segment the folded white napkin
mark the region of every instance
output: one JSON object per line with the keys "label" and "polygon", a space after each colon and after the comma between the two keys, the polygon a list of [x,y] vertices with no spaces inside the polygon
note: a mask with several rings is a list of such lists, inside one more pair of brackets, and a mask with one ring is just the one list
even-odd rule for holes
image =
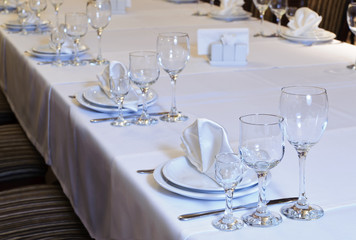
{"label": "folded white napkin", "polygon": [[311,37],[315,36],[315,31],[318,30],[318,27],[321,21],[322,21],[322,17],[312,10],[306,7],[302,7],[297,10],[294,18],[290,20],[291,21],[287,24],[290,29],[287,30],[287,34],[294,36],[300,36]]}
{"label": "folded white napkin", "polygon": [[[116,61],[111,61],[107,67],[106,67],[101,75],[98,74],[97,77],[99,81],[99,85],[101,89],[108,97],[108,98],[113,99],[113,97],[110,90],[110,86],[109,81],[110,81],[110,77],[118,77],[122,78],[124,77],[128,77],[127,69],[125,65],[120,62]],[[125,97],[130,99],[133,101],[128,102],[124,102],[124,108],[129,109],[133,111],[137,111],[138,109],[138,103],[139,97],[136,92],[135,89],[131,88],[127,96]]]}
{"label": "folded white napkin", "polygon": [[223,127],[212,121],[207,119],[197,119],[194,123],[185,129],[181,138],[182,142],[182,147],[184,150],[188,159],[196,168],[200,172],[205,174],[211,178],[215,180],[215,157],[218,153],[223,152],[233,152],[229,144],[228,138],[226,132]]}
{"label": "folded white napkin", "polygon": [[243,12],[242,5],[244,4],[244,0],[222,0],[220,3],[220,9],[218,12],[218,14],[223,15],[231,15],[238,14],[242,12]]}

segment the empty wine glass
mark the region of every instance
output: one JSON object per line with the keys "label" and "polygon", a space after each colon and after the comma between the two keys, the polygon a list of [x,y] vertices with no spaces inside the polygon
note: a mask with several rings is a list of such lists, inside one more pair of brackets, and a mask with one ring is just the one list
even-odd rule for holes
{"label": "empty wine glass", "polygon": [[264,36],[263,25],[264,19],[264,15],[266,11],[271,0],[253,0],[254,5],[255,5],[258,10],[260,14],[260,18],[261,24],[260,29],[260,33],[254,35],[255,37],[260,36]]}
{"label": "empty wine glass", "polygon": [[324,213],[322,208],[318,206],[309,204],[307,200],[305,188],[305,165],[306,157],[311,147],[315,145],[320,139],[327,125],[328,119],[328,99],[326,89],[315,87],[299,86],[301,87],[286,87],[281,89],[280,104],[280,111],[285,120],[286,137],[290,144],[296,149],[299,160],[299,197],[297,202],[283,207],[281,211],[283,214],[289,218],[303,220],[308,220],[317,219],[323,216]]}
{"label": "empty wine glass", "polygon": [[63,26],[60,26],[53,28],[51,32],[51,41],[55,47],[56,49],[56,55],[55,60],[52,64],[59,67],[63,66],[63,62],[61,60],[61,56],[60,58],[61,53],[61,49],[64,42],[65,42],[66,34]]}
{"label": "empty wine glass", "polygon": [[35,13],[36,17],[36,33],[41,33],[41,24],[40,13],[46,9],[47,7],[47,1],[45,0],[29,0],[29,5],[32,11]]}
{"label": "empty wine glass", "polygon": [[276,17],[278,25],[277,26],[276,36],[279,37],[281,32],[281,20],[283,16],[286,12],[286,10],[288,6],[288,1],[286,0],[271,0],[269,6],[271,10]]}
{"label": "empty wine glass", "polygon": [[109,82],[110,86],[110,92],[112,96],[114,101],[118,104],[118,116],[116,120],[111,123],[112,126],[119,127],[123,127],[128,126],[132,123],[124,119],[123,114],[123,110],[122,112],[125,97],[128,93],[131,87],[129,78],[128,78],[126,74],[125,76],[110,76]]}
{"label": "empty wine glass", "polygon": [[55,11],[56,24],[57,28],[59,24],[59,19],[57,18],[59,18],[58,14],[59,16],[59,9],[62,4],[63,4],[64,0],[50,0],[52,5],[53,6]]}
{"label": "empty wine glass", "polygon": [[75,48],[75,53],[73,61],[70,63],[74,66],[86,65],[85,64],[85,62],[84,62],[79,59],[78,52],[80,42],[80,38],[84,36],[87,33],[88,23],[87,15],[85,13],[81,13],[77,12],[78,13],[66,13],[65,18],[66,27],[66,31],[67,35],[73,39]]}
{"label": "empty wine glass", "polygon": [[25,23],[29,15],[29,13],[27,9],[26,8],[26,1],[22,2],[17,5],[17,10],[18,18],[21,24],[21,34],[23,35],[27,35],[27,31],[26,28]]}
{"label": "empty wine glass", "polygon": [[106,63],[108,63],[108,61],[102,58],[101,49],[101,38],[103,30],[109,23],[111,19],[111,4],[110,0],[92,0],[88,1],[86,9],[89,23],[97,32],[98,44],[98,53],[97,58],[91,61],[91,64],[100,65]]}
{"label": "empty wine glass", "polygon": [[136,52],[131,52],[129,55],[129,76],[132,82],[140,88],[142,92],[143,104],[143,108],[142,113],[140,117],[136,119],[135,123],[138,125],[145,126],[155,124],[159,121],[156,119],[151,117],[147,112],[147,95],[149,91],[149,87],[153,84],[158,80],[160,74],[160,70],[158,64],[157,53],[152,51],[138,51]]}
{"label": "empty wine glass", "polygon": [[276,166],[283,158],[285,149],[283,123],[283,118],[277,115],[263,114],[253,114],[240,117],[240,126],[239,151],[245,165],[257,172],[259,189],[258,205],[256,210],[243,216],[243,220],[247,225],[257,227],[266,227],[275,226],[282,222],[282,218],[280,214],[267,210],[265,193],[266,185],[266,180],[269,170]]}
{"label": "empty wine glass", "polygon": [[212,225],[216,228],[220,230],[227,231],[231,231],[241,229],[244,225],[243,221],[233,216],[232,206],[233,196],[234,191],[236,187],[242,180],[246,169],[242,162],[241,158],[238,154],[230,153],[218,153],[215,158],[215,178],[218,183],[224,188],[226,199],[225,211],[223,215],[213,220]]}
{"label": "empty wine glass", "polygon": [[[347,13],[347,21],[349,28],[354,35],[356,36],[356,4],[355,2],[348,4]],[[356,70],[356,62],[355,64],[349,65],[346,67],[353,70]]]}
{"label": "empty wine glass", "polygon": [[189,37],[187,33],[171,32],[173,33],[162,33],[158,35],[157,42],[157,48],[158,58],[159,62],[162,67],[169,75],[171,80],[172,90],[172,97],[171,108],[169,113],[159,118],[164,121],[171,122],[185,121],[189,118],[187,116],[183,115],[177,110],[176,103],[176,82],[179,74],[185,67],[190,57],[190,48]]}
{"label": "empty wine glass", "polygon": [[9,13],[8,6],[8,0],[3,0],[3,7],[2,14],[8,14]]}
{"label": "empty wine glass", "polygon": [[304,2],[304,0],[295,0],[291,1],[288,1],[288,5],[286,11],[286,15],[289,21],[291,21],[294,17],[296,12],[299,8],[304,7],[306,6]]}

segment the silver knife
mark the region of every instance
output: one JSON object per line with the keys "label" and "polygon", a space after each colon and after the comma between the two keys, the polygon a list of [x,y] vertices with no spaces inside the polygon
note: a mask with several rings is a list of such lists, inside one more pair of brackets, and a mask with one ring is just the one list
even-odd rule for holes
{"label": "silver knife", "polygon": [[[211,215],[215,215],[221,213],[225,211],[225,209],[219,209],[215,210],[211,210],[193,213],[185,214],[179,216],[178,219],[182,221],[185,221],[205,216]],[[298,200],[298,198],[296,197],[292,197],[290,198],[286,198],[276,199],[268,201],[267,205],[273,205],[283,203],[293,202]],[[233,208],[234,212],[236,210],[242,210],[256,208],[258,203],[256,202],[252,203],[251,203],[234,207]]]}
{"label": "silver knife", "polygon": [[[91,119],[90,122],[92,123],[96,123],[105,121],[114,120],[118,118],[116,117],[107,117],[109,118],[105,118]],[[157,112],[155,113],[149,113],[150,116],[158,116],[170,113],[168,112]],[[123,117],[125,118],[132,118],[139,117],[142,115],[140,114],[132,114],[134,115],[129,115]]]}

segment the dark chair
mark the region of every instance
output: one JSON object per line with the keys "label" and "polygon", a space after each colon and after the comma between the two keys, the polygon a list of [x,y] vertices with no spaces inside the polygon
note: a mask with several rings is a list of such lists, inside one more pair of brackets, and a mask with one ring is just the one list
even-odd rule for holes
{"label": "dark chair", "polygon": [[4,124],[15,123],[17,122],[17,120],[9,105],[5,96],[1,90],[0,91],[0,125]]}
{"label": "dark chair", "polygon": [[63,239],[92,239],[80,220],[74,212],[68,200],[62,191],[59,185],[33,185],[4,191],[0,192],[0,239],[54,239],[58,240]]}

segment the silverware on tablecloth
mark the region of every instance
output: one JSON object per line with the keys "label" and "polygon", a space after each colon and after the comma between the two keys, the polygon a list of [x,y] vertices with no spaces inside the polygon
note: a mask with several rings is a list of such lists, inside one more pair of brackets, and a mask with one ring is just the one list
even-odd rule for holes
{"label": "silverware on tablecloth", "polygon": [[137,170],[137,173],[144,174],[152,174],[154,171],[154,169],[140,169],[142,170]]}
{"label": "silverware on tablecloth", "polygon": [[[178,219],[182,221],[190,220],[192,219],[210,215],[215,215],[221,213],[225,211],[225,209],[219,209],[215,210],[211,210],[193,213],[185,214],[178,216]],[[292,197],[290,198],[286,198],[276,199],[268,201],[267,205],[273,205],[283,203],[293,202],[299,199],[296,197]],[[258,203],[256,202],[252,203],[251,203],[234,207],[233,208],[234,211],[239,210],[243,210],[256,208]]]}
{"label": "silverware on tablecloth", "polygon": [[[107,117],[109,118],[105,118],[91,119],[90,122],[92,123],[96,123],[105,121],[114,120],[118,118],[116,117]],[[149,113],[149,115],[154,116],[159,116],[170,113],[168,112],[158,112],[154,113]],[[133,114],[131,115],[125,115],[125,118],[132,118],[139,117],[142,115],[140,114]]]}

